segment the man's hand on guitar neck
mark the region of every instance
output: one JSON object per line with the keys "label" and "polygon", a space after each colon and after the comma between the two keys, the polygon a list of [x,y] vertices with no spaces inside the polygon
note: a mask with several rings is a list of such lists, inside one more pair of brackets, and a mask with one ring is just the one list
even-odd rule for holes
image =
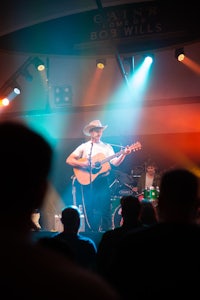
{"label": "man's hand on guitar neck", "polygon": [[125,156],[131,153],[132,152],[132,148],[130,146],[126,146],[125,150],[124,148],[124,154],[123,152],[124,156]]}

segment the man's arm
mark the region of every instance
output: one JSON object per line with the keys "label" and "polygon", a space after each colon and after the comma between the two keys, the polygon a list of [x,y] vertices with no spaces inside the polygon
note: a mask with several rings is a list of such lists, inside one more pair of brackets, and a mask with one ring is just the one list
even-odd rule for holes
{"label": "man's arm", "polygon": [[131,149],[127,146],[124,150],[123,154],[122,154],[118,157],[112,160],[112,164],[115,166],[119,166],[124,160],[127,155],[131,153]]}
{"label": "man's arm", "polygon": [[85,160],[79,160],[79,158],[76,154],[72,153],[66,158],[66,163],[72,166],[72,167],[76,167],[87,168],[89,165],[89,163],[87,159]]}

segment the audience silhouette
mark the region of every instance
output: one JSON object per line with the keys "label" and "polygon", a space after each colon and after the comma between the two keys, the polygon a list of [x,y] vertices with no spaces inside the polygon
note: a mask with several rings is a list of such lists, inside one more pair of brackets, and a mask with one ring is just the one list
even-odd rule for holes
{"label": "audience silhouette", "polygon": [[153,201],[146,200],[142,200],[141,203],[141,208],[140,219],[141,223],[145,226],[149,226],[152,225],[157,224],[158,220],[157,211],[157,207],[151,202]]}
{"label": "audience silhouette", "polygon": [[142,225],[140,221],[141,203],[138,198],[132,195],[127,196],[123,196],[120,200],[121,210],[122,221],[122,225],[111,230],[106,231],[103,235],[98,246],[97,253],[97,268],[98,272],[102,275],[106,274],[106,271],[110,264],[112,260],[113,254],[116,249],[119,242],[122,237],[130,230],[136,229],[141,227]]}
{"label": "audience silhouette", "polygon": [[39,245],[32,240],[32,214],[36,209],[40,209],[43,204],[48,187],[48,181],[52,163],[53,153],[49,143],[38,133],[21,121],[7,120],[0,120],[0,137],[1,145],[0,149],[1,161],[0,179],[1,185],[0,193],[1,197],[0,215],[1,235],[1,278],[0,285],[2,294],[7,299],[35,299],[40,298],[46,299],[69,298],[78,299],[82,298],[91,299],[119,299],[118,294],[99,276],[91,271],[82,268],[76,265],[73,261]]}
{"label": "audience silhouette", "polygon": [[123,299],[145,299],[149,298],[156,299],[165,299],[174,298],[193,297],[198,293],[199,285],[199,274],[200,264],[199,260],[200,246],[200,227],[196,223],[196,217],[199,205],[198,192],[198,178],[190,171],[186,169],[174,169],[163,174],[161,179],[160,192],[158,203],[158,215],[159,219],[157,224],[134,231],[129,232],[119,243],[113,259],[106,274],[107,278],[119,291]]}
{"label": "audience silhouette", "polygon": [[[63,225],[63,231],[55,234],[53,237],[47,238],[39,239],[39,242],[41,243],[47,242],[49,246],[53,246],[53,241],[57,243],[56,249],[61,251],[69,257],[69,250],[71,255],[72,253],[72,258],[79,264],[84,267],[91,269],[94,269],[96,264],[96,256],[97,250],[95,242],[89,237],[83,235],[79,233],[81,219],[80,218],[80,213],[79,208],[73,205],[69,205],[62,210],[61,217],[61,221]],[[49,238],[54,240],[52,241],[48,241]],[[59,248],[59,241],[61,246]],[[66,254],[65,251],[65,245],[66,247]]]}

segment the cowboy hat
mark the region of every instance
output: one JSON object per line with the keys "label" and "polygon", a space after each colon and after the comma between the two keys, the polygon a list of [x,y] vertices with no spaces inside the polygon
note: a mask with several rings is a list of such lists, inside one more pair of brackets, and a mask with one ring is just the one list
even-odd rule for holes
{"label": "cowboy hat", "polygon": [[106,129],[108,125],[103,126],[100,121],[101,120],[94,120],[92,121],[84,127],[83,132],[86,136],[90,136],[90,131],[95,128],[103,129],[104,130]]}

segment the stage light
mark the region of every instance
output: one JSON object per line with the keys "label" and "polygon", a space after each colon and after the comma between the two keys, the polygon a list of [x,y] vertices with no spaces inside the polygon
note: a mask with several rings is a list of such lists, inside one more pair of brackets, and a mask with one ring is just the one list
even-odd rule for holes
{"label": "stage light", "polygon": [[34,62],[35,68],[39,71],[43,71],[45,68],[45,66],[42,60],[37,57],[35,59],[34,57]]}
{"label": "stage light", "polygon": [[184,48],[179,48],[175,50],[175,58],[179,61],[183,61],[185,57]]}
{"label": "stage light", "polygon": [[105,59],[100,59],[96,60],[96,65],[98,69],[104,69],[105,67],[106,62]]}
{"label": "stage light", "polygon": [[2,104],[0,106],[4,106],[4,107],[9,105],[10,103],[10,102],[8,98],[3,98],[0,103]]}
{"label": "stage light", "polygon": [[16,95],[19,95],[21,92],[19,87],[15,87],[14,86],[13,91]]}
{"label": "stage light", "polygon": [[9,84],[11,85],[5,90],[3,94],[4,94],[3,99],[1,99],[1,106],[5,106],[7,105],[19,95],[21,94],[21,91],[19,85],[15,83],[11,84]]}
{"label": "stage light", "polygon": [[151,64],[152,63],[154,59],[154,55],[152,54],[146,54],[144,57],[145,63]]}

